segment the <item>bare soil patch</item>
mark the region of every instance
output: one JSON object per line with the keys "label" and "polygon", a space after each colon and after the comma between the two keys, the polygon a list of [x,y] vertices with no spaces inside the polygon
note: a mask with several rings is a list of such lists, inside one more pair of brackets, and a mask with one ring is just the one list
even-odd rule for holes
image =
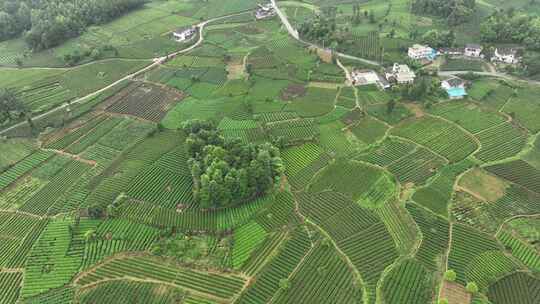
{"label": "bare soil patch", "polygon": [[286,101],[290,101],[296,98],[298,98],[306,95],[307,90],[305,86],[297,84],[291,84],[286,88],[281,91],[281,99]]}
{"label": "bare soil patch", "polygon": [[460,180],[458,185],[468,192],[469,192],[473,195],[488,202],[494,202],[504,196],[506,188],[508,187],[508,184],[504,181],[498,178],[479,168],[476,168],[466,173]]}
{"label": "bare soil patch", "polygon": [[466,291],[465,287],[457,283],[445,281],[443,284],[442,290],[440,295],[440,299],[447,299],[449,304],[469,304],[471,300],[471,294]]}

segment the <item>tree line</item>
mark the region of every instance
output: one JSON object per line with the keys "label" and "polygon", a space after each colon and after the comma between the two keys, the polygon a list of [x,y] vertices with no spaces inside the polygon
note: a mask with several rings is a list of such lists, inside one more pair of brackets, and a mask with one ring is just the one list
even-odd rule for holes
{"label": "tree line", "polygon": [[84,1],[68,0],[0,0],[0,41],[16,37],[22,34],[31,49],[38,50],[50,48],[58,45],[70,38],[80,35],[90,25],[105,23],[129,11],[143,6],[148,0],[88,0]]}
{"label": "tree line", "polygon": [[280,155],[279,149],[269,143],[259,145],[242,143],[239,139],[226,140],[212,122],[199,120],[192,120],[184,123],[182,127],[188,135],[185,144],[190,157],[189,163],[193,180],[193,190],[195,201],[204,209],[225,207],[244,202],[266,194],[279,184],[280,179],[284,172],[284,167]]}
{"label": "tree line", "polygon": [[511,9],[504,11],[500,10],[495,12],[482,23],[480,28],[482,40],[486,42],[497,43],[517,43],[522,44],[531,49],[540,49],[540,17],[536,16],[530,16],[524,13]]}
{"label": "tree line", "polygon": [[444,18],[446,19],[449,25],[457,25],[468,21],[475,12],[476,5],[475,0],[413,0],[411,7],[413,13],[425,15],[432,15]]}

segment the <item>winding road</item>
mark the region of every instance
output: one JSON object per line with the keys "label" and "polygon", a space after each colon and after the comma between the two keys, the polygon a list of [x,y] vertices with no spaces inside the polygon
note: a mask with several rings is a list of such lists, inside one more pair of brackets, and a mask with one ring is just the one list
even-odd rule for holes
{"label": "winding road", "polygon": [[[248,13],[249,12],[243,12],[239,13],[231,14],[214,18],[202,22],[195,25],[199,30],[199,37],[197,42],[187,48],[180,50],[162,57],[154,58],[151,64],[110,84],[96,91],[72,101],[68,104],[66,103],[58,106],[48,111],[32,117],[32,120],[38,120],[75,104],[82,103],[100,94],[124,81],[132,79],[137,76],[160,65],[173,58],[181,54],[189,52],[203,43],[204,39],[203,30],[204,32],[204,27],[210,23],[236,16]],[[10,131],[27,124],[27,121],[22,121],[5,129],[0,131],[0,135],[3,135]]]}

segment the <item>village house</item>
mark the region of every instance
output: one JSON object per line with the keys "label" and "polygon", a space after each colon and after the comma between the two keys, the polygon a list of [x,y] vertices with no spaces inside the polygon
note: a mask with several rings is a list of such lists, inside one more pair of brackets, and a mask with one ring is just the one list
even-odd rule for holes
{"label": "village house", "polygon": [[482,51],[483,49],[481,45],[475,44],[467,44],[464,49],[464,55],[468,57],[481,58],[483,58]]}
{"label": "village house", "polygon": [[413,83],[416,76],[414,72],[406,65],[401,65],[397,63],[394,63],[393,67],[387,69],[385,73],[385,75],[388,81],[395,82],[399,84],[409,84]]}
{"label": "village house", "polygon": [[259,4],[258,7],[255,12],[255,16],[257,20],[260,20],[272,17],[276,15],[276,12],[272,4],[268,3],[269,4]]}
{"label": "village house", "polygon": [[176,42],[183,42],[187,41],[191,39],[195,36],[197,29],[197,27],[192,27],[188,28],[182,28],[177,30],[173,32],[173,36]]}
{"label": "village house", "polygon": [[441,87],[447,92],[450,99],[461,99],[465,97],[467,95],[466,90],[466,86],[467,82],[457,77],[452,77],[452,78],[445,80],[441,82]]}
{"label": "village house", "polygon": [[351,75],[352,81],[352,86],[358,86],[374,84],[382,90],[390,88],[390,85],[386,78],[378,73],[372,70],[354,70]]}
{"label": "village house", "polygon": [[462,56],[464,53],[463,48],[443,48],[439,49],[439,54],[443,55],[454,56]]}
{"label": "village house", "polygon": [[416,44],[414,45],[408,49],[408,56],[413,59],[418,60],[426,59],[429,60],[434,60],[436,56],[437,53],[432,47]]}
{"label": "village house", "polygon": [[519,63],[520,59],[518,55],[518,50],[514,48],[496,48],[493,56],[490,61],[496,62],[500,62],[510,64],[515,64]]}

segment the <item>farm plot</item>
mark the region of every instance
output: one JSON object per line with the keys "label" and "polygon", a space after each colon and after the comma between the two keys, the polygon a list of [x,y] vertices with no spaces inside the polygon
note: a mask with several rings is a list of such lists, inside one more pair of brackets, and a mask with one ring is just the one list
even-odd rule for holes
{"label": "farm plot", "polygon": [[115,127],[122,122],[122,118],[111,117],[98,124],[95,128],[91,130],[82,137],[67,147],[66,152],[73,154],[79,154],[98,141]]}
{"label": "farm plot", "polygon": [[37,218],[32,217],[15,213],[2,212],[0,215],[2,222],[0,225],[0,267],[17,267],[23,264],[28,252],[46,223],[46,221],[41,221]]}
{"label": "farm plot", "polygon": [[286,174],[290,183],[294,188],[299,189],[306,187],[314,176],[331,161],[331,157],[318,146],[314,144],[304,144],[306,145],[292,147],[288,148],[282,152],[282,158],[286,166]]}
{"label": "farm plot", "polygon": [[502,278],[490,286],[487,294],[490,301],[499,304],[535,304],[540,297],[540,280],[526,273],[520,272],[515,272],[517,273],[510,274]]}
{"label": "farm plot", "polygon": [[[150,248],[153,243],[158,239],[160,231],[156,228],[132,222],[122,219],[111,219],[103,222],[92,220],[81,221],[73,232],[72,243],[80,242],[81,247],[84,247],[83,261],[82,268],[86,269],[96,264],[105,258],[120,252],[133,251],[144,251]],[[85,241],[85,233],[90,230],[95,231],[95,237],[89,241]]]}
{"label": "farm plot", "polygon": [[191,231],[215,233],[221,232],[238,227],[248,222],[254,215],[275,202],[273,197],[268,196],[241,205],[237,207],[211,211],[204,211],[191,209],[178,212],[174,209],[161,207],[151,203],[139,202],[132,201],[124,203],[119,211],[119,216],[132,221],[149,225],[154,227],[179,229],[185,231]]}
{"label": "farm plot", "polygon": [[427,181],[431,176],[435,175],[438,170],[447,163],[447,161],[426,148],[421,147],[417,147],[417,149],[412,153],[398,160],[387,167],[390,172],[395,175],[400,182],[404,184],[413,183],[411,184],[420,185]]}
{"label": "farm plot", "polygon": [[137,282],[126,280],[116,280],[99,284],[96,286],[82,292],[79,296],[80,303],[90,304],[98,302],[103,303],[131,303],[174,304],[177,299],[186,297],[185,291],[178,288],[153,283]]}
{"label": "farm plot", "polygon": [[21,291],[21,295],[24,299],[47,291],[51,289],[60,287],[67,283],[73,277],[80,267],[81,263],[81,258],[80,254],[70,254],[69,251],[71,238],[70,227],[74,222],[70,218],[65,219],[59,219],[51,221],[37,242],[30,251],[25,270],[24,285]]}
{"label": "farm plot", "polygon": [[71,130],[68,130],[68,133],[66,134],[59,133],[48,140],[50,141],[43,146],[48,149],[62,150],[66,148],[78,140],[91,131],[108,118],[104,115],[100,115],[90,119],[90,120],[79,126],[78,126]]}
{"label": "farm plot", "polygon": [[313,117],[322,115],[331,111],[334,107],[335,100],[337,92],[335,89],[328,89],[312,87],[309,87],[305,95],[301,97],[293,99],[290,103],[286,105],[285,109],[288,110],[297,112],[300,116],[305,117]]}
{"label": "farm plot", "polygon": [[504,122],[508,119],[494,112],[490,112],[482,109],[475,104],[466,102],[446,102],[444,103],[440,103],[430,109],[429,112],[435,115],[440,116],[461,126],[473,134],[477,133]]}
{"label": "farm plot", "polygon": [[75,287],[65,286],[64,287],[53,289],[47,292],[28,298],[24,299],[22,303],[27,304],[68,304],[72,302],[75,295]]}
{"label": "farm plot", "polygon": [[516,160],[509,162],[505,163],[491,166],[484,168],[489,172],[514,183],[523,187],[540,195],[540,170],[533,167],[525,161],[521,160]]}
{"label": "farm plot", "polygon": [[397,304],[406,303],[414,304],[431,303],[433,291],[433,283],[430,275],[427,269],[420,263],[413,259],[409,259],[402,262],[396,267],[384,278],[382,286],[382,293],[383,297],[387,303],[393,303]]}
{"label": "farm plot", "polygon": [[[145,83],[132,90],[119,101],[114,104],[107,109],[107,112],[130,115],[151,121],[159,122],[174,105],[177,101],[183,99],[183,95],[171,89],[166,89],[153,85]],[[121,91],[117,94],[123,94]]]}
{"label": "farm plot", "polygon": [[89,165],[76,161],[71,161],[67,166],[63,168],[61,172],[52,178],[50,182],[21,206],[18,210],[38,215],[44,215],[48,213],[51,208],[57,201],[61,200],[64,194],[69,194],[70,187],[76,183],[87,170],[89,170]]}
{"label": "farm plot", "polygon": [[264,227],[265,230],[269,232],[278,230],[288,225],[298,224],[298,219],[295,213],[295,200],[293,196],[290,192],[281,192],[276,195],[274,204],[273,203],[262,212],[258,213],[255,218],[255,221],[259,224]]}
{"label": "farm plot", "polygon": [[350,259],[354,266],[356,266],[360,272],[362,279],[366,285],[368,296],[370,303],[374,303],[376,296],[376,287],[382,273],[390,265],[397,259],[398,255],[395,245],[391,236],[388,232],[384,224],[379,222],[365,230],[353,235],[346,239],[339,241],[337,244]]}
{"label": "farm plot", "polygon": [[121,159],[112,166],[107,168],[99,180],[94,181],[92,187],[88,188],[91,192],[85,202],[85,206],[100,206],[105,207],[116,199],[120,193],[126,191],[133,180],[142,172],[151,166],[163,155],[171,151],[178,146],[183,140],[182,134],[174,131],[163,131],[155,134],[154,136],[146,138],[123,154]]}
{"label": "farm plot", "polygon": [[4,172],[0,173],[0,190],[3,190],[21,177],[28,173],[54,155],[54,153],[41,150],[33,153],[14,165],[10,168]]}
{"label": "farm plot", "polygon": [[352,140],[352,136],[350,136],[345,130],[345,126],[340,120],[336,120],[329,123],[322,124],[319,126],[320,132],[319,141],[319,145],[325,149],[327,153],[328,153],[334,157],[339,158],[347,157],[353,153],[362,143]]}
{"label": "farm plot", "polygon": [[150,256],[140,256],[136,257],[121,257],[113,259],[99,265],[91,271],[80,276],[75,280],[76,284],[82,287],[107,280],[116,279],[126,279],[141,280],[150,279],[156,281],[165,283],[190,290],[224,301],[229,300],[240,291],[245,282],[243,278],[230,274],[223,274],[203,272],[180,267],[159,261]]}
{"label": "farm plot", "polygon": [[517,122],[533,133],[540,131],[540,120],[537,118],[540,114],[540,103],[536,97],[539,96],[540,92],[537,88],[530,87],[519,89],[516,97],[512,97],[504,106],[502,110],[507,113],[513,116]]}
{"label": "farm plot", "polygon": [[373,116],[380,120],[385,122],[391,125],[396,125],[406,119],[413,117],[414,115],[408,108],[400,104],[398,104],[392,112],[388,114],[388,108],[386,104],[374,104],[367,107],[368,114]]}
{"label": "farm plot", "polygon": [[377,120],[370,117],[366,117],[358,123],[351,128],[351,131],[357,139],[368,145],[372,144],[382,139],[386,134],[388,127],[383,123]]}
{"label": "farm plot", "polygon": [[319,243],[307,256],[295,273],[290,281],[290,288],[278,292],[273,302],[286,304],[287,303],[358,303],[362,296],[362,292],[358,285],[354,283],[355,278],[345,262],[340,257],[332,246],[326,246]]}
{"label": "farm plot", "polygon": [[411,216],[403,206],[394,201],[392,201],[375,210],[375,212],[380,218],[386,226],[393,239],[399,253],[402,254],[408,254],[413,249],[417,239],[419,229]]}
{"label": "farm plot", "polygon": [[438,176],[428,185],[415,191],[412,200],[421,205],[429,209],[433,212],[444,217],[448,217],[448,206],[450,202],[453,191],[455,181],[458,175],[464,172],[473,165],[470,161],[464,159],[464,161],[442,168],[439,176]]}
{"label": "farm plot", "polygon": [[442,257],[446,252],[448,246],[449,230],[449,225],[448,221],[413,203],[407,203],[406,207],[421,231],[423,236],[421,245],[416,253],[416,258],[427,268],[432,271],[436,271],[442,261]]}
{"label": "farm plot", "polygon": [[266,137],[262,128],[257,121],[251,120],[234,120],[226,117],[219,123],[218,128],[226,139],[239,139],[246,144],[251,143],[259,143],[263,142]]}
{"label": "farm plot", "polygon": [[527,133],[511,123],[504,123],[494,127],[483,131],[475,135],[481,143],[481,148],[474,156],[483,161],[488,162],[502,160],[516,155],[524,148],[527,141]]}
{"label": "farm plot", "polygon": [[412,143],[394,138],[388,138],[378,146],[372,148],[366,152],[359,155],[354,158],[356,159],[364,161],[375,164],[382,167],[386,167],[404,157],[412,153],[416,150],[416,146]]}
{"label": "farm plot", "polygon": [[535,249],[519,239],[513,236],[509,233],[503,230],[501,230],[497,235],[498,240],[502,243],[509,252],[524,264],[528,267],[534,271],[540,271],[540,255]]}
{"label": "farm plot", "polygon": [[281,140],[288,145],[291,145],[299,143],[313,141],[319,136],[319,129],[314,119],[294,119],[296,120],[291,120],[268,123],[263,126],[270,139],[274,141]]}
{"label": "farm plot", "polygon": [[451,163],[459,161],[465,158],[477,149],[477,145],[474,139],[456,126],[439,119],[431,117],[425,117],[408,121],[392,131],[392,134],[409,139],[432,150],[436,153],[443,156],[448,159]]}
{"label": "farm plot", "polygon": [[5,304],[16,303],[19,296],[20,287],[22,283],[23,274],[19,272],[0,272],[0,303]]}
{"label": "farm plot", "polygon": [[247,224],[240,227],[234,231],[234,244],[232,256],[232,264],[234,269],[240,269],[247,261],[254,250],[263,243],[266,237],[266,232],[263,227],[256,222],[251,222]]}
{"label": "farm plot", "polygon": [[469,262],[467,268],[466,277],[468,282],[475,282],[480,290],[487,290],[488,286],[499,278],[506,274],[511,273],[521,268],[514,260],[504,254],[502,251],[493,250],[491,251],[487,251],[479,255]]}
{"label": "farm plot", "polygon": [[[368,200],[372,198],[365,194],[376,188],[378,182],[384,177],[384,173],[381,169],[357,162],[350,162],[338,160],[321,171],[309,188],[309,191],[313,193],[327,190],[331,190],[345,194],[357,202],[359,199]],[[392,192],[393,183],[386,183],[389,189],[385,189]]]}
{"label": "farm plot", "polygon": [[327,191],[315,194],[308,194],[304,193],[298,196],[300,212],[315,222],[333,238],[336,242],[347,238],[356,233],[366,229],[378,222],[378,217],[374,212],[357,204],[341,193]]}
{"label": "farm plot", "polygon": [[[503,248],[490,236],[471,227],[459,224],[454,224],[452,233],[453,238],[448,260],[448,265],[449,269],[453,269],[457,274],[456,281],[462,284],[465,284],[470,281],[474,281],[475,275],[470,272],[475,272],[473,263],[476,258],[478,262],[483,262],[491,261],[493,266],[503,272],[507,267],[507,261],[503,258],[504,254],[500,259],[492,260],[487,260],[481,255],[487,252],[496,252]],[[482,282],[475,282],[479,284]]]}
{"label": "farm plot", "polygon": [[256,277],[256,280],[242,294],[236,303],[267,303],[276,293],[280,291],[280,280],[287,279],[308,252],[311,244],[307,232],[300,227],[291,233],[290,237],[285,243],[279,251],[259,273]]}
{"label": "farm plot", "polygon": [[61,104],[74,99],[77,95],[62,83],[62,78],[58,76],[54,76],[41,79],[17,90],[17,94],[20,99],[24,101],[25,105],[30,108],[34,112],[42,112],[52,108],[57,105]]}

